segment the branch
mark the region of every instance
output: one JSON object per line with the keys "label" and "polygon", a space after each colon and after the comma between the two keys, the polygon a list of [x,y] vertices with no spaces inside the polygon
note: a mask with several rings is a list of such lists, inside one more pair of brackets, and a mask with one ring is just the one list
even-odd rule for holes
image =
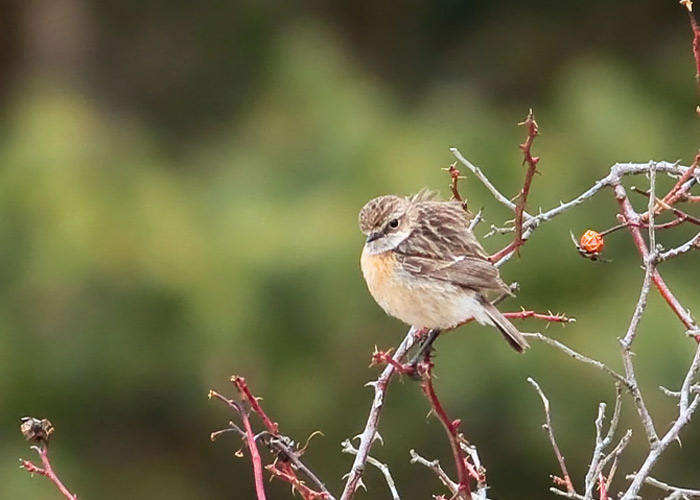
{"label": "branch", "polygon": [[534,338],[560,350],[569,356],[576,360],[593,366],[609,375],[626,387],[628,387],[629,383],[625,377],[610,368],[605,364],[581,354],[560,342],[545,336],[540,333],[523,333],[523,335],[528,338]]}
{"label": "branch", "polygon": [[[450,150],[457,160],[469,169],[482,183],[489,190],[496,200],[514,212],[517,206],[501,193],[498,190],[483,173],[480,168],[474,165],[461,154],[457,148],[453,147]],[[529,219],[530,215],[524,212],[525,219]]]}
{"label": "branch", "polygon": [[[607,462],[604,451],[611,443],[615,432],[619,423],[621,408],[621,385],[618,381],[616,384],[616,393],[615,406],[608,430],[604,438],[603,435],[603,424],[605,417],[605,411],[606,407],[605,403],[600,403],[597,417],[595,421],[596,436],[593,454],[585,479],[584,488],[584,496],[590,499],[595,486],[596,479],[600,476]],[[627,442],[631,436],[631,431],[628,431],[629,436]]]}
{"label": "branch", "polygon": [[418,454],[415,450],[411,449],[410,451],[411,459],[411,463],[417,463],[426,467],[432,470],[443,484],[449,490],[453,497],[457,496],[459,492],[459,484],[451,480],[442,468],[438,460],[429,461]]}
{"label": "branch", "polygon": [[662,262],[671,259],[689,252],[692,250],[700,248],[700,233],[698,233],[685,243],[679,246],[666,251],[661,253],[657,257],[657,262]]}
{"label": "branch", "polygon": [[700,403],[700,395],[696,395],[685,411],[681,412],[678,418],[671,428],[657,444],[652,448],[638,472],[633,475],[634,479],[628,489],[622,497],[622,500],[632,500],[636,499],[638,493],[649,474],[651,470],[658,460],[660,456],[671,443],[677,440],[680,432],[689,422],[692,416]]}
{"label": "branch", "polygon": [[[391,475],[389,467],[385,464],[368,455],[367,462],[380,470],[384,477],[391,494],[393,500],[400,500],[400,496],[396,487],[394,479]],[[341,443],[342,447],[342,452],[357,455],[358,451],[357,449],[353,447],[349,439],[346,439]]]}
{"label": "branch", "polygon": [[520,145],[523,155],[523,164],[528,164],[522,189],[517,197],[518,201],[515,208],[515,236],[513,244],[513,251],[518,252],[520,247],[524,244],[523,231],[523,216],[526,206],[531,184],[534,176],[537,171],[536,167],[539,161],[539,157],[533,157],[531,153],[532,145],[539,132],[532,109],[531,108],[526,119],[518,125],[525,125],[527,129],[527,137],[524,143]]}
{"label": "branch", "polygon": [[47,478],[51,481],[66,499],[71,500],[77,500],[77,496],[71,493],[63,483],[54,471],[49,458],[48,453],[49,440],[55,429],[48,419],[39,419],[32,417],[23,417],[20,429],[22,433],[28,441],[38,443],[30,448],[38,453],[43,467],[39,467],[28,460],[20,459],[20,468],[23,468],[31,474],[38,474]]}
{"label": "branch", "polygon": [[[396,365],[389,363],[384,369],[377,380],[368,384],[374,389],[374,397],[368,418],[364,429],[361,435],[357,453],[350,471],[347,476],[347,480],[340,500],[350,500],[358,488],[371,447],[375,439],[388,384],[397,369]],[[412,327],[397,349],[392,359],[398,364],[415,343],[418,329]]]}
{"label": "branch", "polygon": [[504,316],[511,319],[519,319],[534,318],[549,322],[558,323],[572,323],[576,322],[576,318],[570,318],[563,314],[554,314],[550,312],[546,314],[536,312],[529,310],[524,310],[517,312],[503,312]]}
{"label": "branch", "polygon": [[550,411],[550,404],[548,399],[536,381],[530,377],[526,380],[535,388],[541,399],[544,407],[545,417],[545,423],[542,427],[547,432],[550,442],[560,466],[563,478],[554,477],[555,482],[564,484],[568,493],[572,494],[576,493],[566,466],[564,457],[561,453],[555,438]]}
{"label": "branch", "polygon": [[[641,233],[640,224],[640,216],[635,212],[630,203],[625,191],[618,178],[611,181],[619,208],[620,217],[631,233],[634,243],[645,265],[650,258],[649,251]],[[699,329],[696,323],[690,314],[680,303],[672,293],[654,265],[651,274],[651,278],[664,299],[688,330],[695,331]],[[659,172],[661,164],[655,164],[654,169]]]}
{"label": "branch", "polygon": [[[305,450],[305,446],[298,450],[292,440],[279,434],[278,425],[270,419],[248,387],[243,377],[233,376],[231,381],[238,391],[239,401],[227,398],[212,389],[209,393],[209,397],[222,401],[235,411],[241,418],[244,429],[229,421],[229,428],[211,433],[212,441],[228,431],[235,431],[244,438],[251,455],[251,460],[253,467],[257,499],[261,500],[266,499],[265,495],[262,470],[262,460],[257,445],[257,440],[261,439],[272,449],[276,450],[276,457],[275,462],[263,467],[275,477],[279,478],[291,484],[294,490],[298,491],[304,500],[334,500],[334,498],[319,479],[303,464],[299,458]],[[255,435],[250,422],[249,415],[251,411],[260,417],[267,430]],[[319,491],[314,490],[304,484],[297,474],[292,464],[309,478],[315,484]]]}
{"label": "branch", "polygon": [[458,476],[458,492],[457,496],[466,500],[472,500],[471,491],[469,487],[469,481],[470,475],[466,463],[466,458],[460,446],[460,437],[458,431],[460,423],[460,419],[451,420],[448,416],[435,392],[432,380],[432,361],[427,360],[428,369],[424,376],[421,384],[421,388],[426,396],[431,406],[434,413],[443,426],[447,435],[450,445]]}
{"label": "branch", "polygon": [[238,403],[221,395],[215,391],[209,391],[209,397],[218,399],[223,402],[233,409],[238,413],[242,420],[244,427],[243,433],[249,450],[251,455],[251,460],[253,467],[257,500],[266,500],[266,496],[264,488],[262,469],[262,461],[258,450],[257,445],[248,416],[248,412]]}
{"label": "branch", "polygon": [[[700,490],[684,488],[670,485],[658,480],[651,477],[647,477],[644,481],[644,483],[655,487],[667,492],[674,493],[683,497],[700,498]],[[633,479],[635,475],[629,475],[625,477],[628,479]]]}

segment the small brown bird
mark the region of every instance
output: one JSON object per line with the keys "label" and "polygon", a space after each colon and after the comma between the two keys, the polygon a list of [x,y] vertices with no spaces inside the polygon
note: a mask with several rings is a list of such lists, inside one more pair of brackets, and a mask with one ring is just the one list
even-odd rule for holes
{"label": "small brown bird", "polygon": [[390,315],[410,325],[431,330],[430,343],[442,330],[454,327],[470,319],[497,328],[516,351],[521,352],[529,345],[518,329],[483,295],[490,291],[511,294],[509,287],[500,279],[498,269],[488,260],[487,255],[469,228],[467,215],[459,202],[437,201],[433,192],[422,190],[409,198],[389,195],[370,200],[359,213],[359,227],[367,237],[361,257],[361,268],[370,292],[378,304]]}

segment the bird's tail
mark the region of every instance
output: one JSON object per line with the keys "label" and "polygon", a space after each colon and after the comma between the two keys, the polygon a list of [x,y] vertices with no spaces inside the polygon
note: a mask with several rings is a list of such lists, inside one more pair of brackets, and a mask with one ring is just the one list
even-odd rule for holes
{"label": "bird's tail", "polygon": [[513,325],[511,321],[504,316],[496,307],[483,297],[480,297],[482,303],[488,316],[491,320],[494,326],[498,329],[513,348],[518,352],[522,352],[530,346],[519,330]]}

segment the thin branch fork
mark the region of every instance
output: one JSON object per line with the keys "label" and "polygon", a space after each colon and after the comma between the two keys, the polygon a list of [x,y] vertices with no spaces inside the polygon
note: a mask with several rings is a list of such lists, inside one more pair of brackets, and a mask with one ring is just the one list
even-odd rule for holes
{"label": "thin branch fork", "polygon": [[415,450],[411,449],[410,451],[411,459],[411,463],[417,463],[432,470],[443,484],[450,492],[453,498],[459,494],[459,484],[453,481],[442,468],[438,460],[434,460],[430,461],[418,454]]}
{"label": "thin branch fork", "polygon": [[[700,219],[689,214],[675,207],[670,203],[665,201],[665,196],[663,199],[656,197],[653,209],[655,215],[659,215],[664,211],[670,211],[675,215],[676,219],[666,223],[654,226],[656,230],[674,227],[682,223],[687,222],[696,225],[700,225]],[[649,210],[639,216],[640,226],[643,227],[648,227],[648,221],[650,216],[651,210]],[[633,186],[631,190],[648,198],[650,195],[649,191],[645,191]],[[690,168],[686,173],[691,172]],[[669,192],[673,192],[672,188]],[[671,201],[675,203],[675,199]]]}
{"label": "thin branch fork", "polygon": [[[624,188],[619,181],[613,181],[613,188],[615,196],[619,206],[621,220],[626,225],[632,236],[635,245],[644,263],[649,260],[650,254],[639,227],[640,216],[635,212],[630,203]],[[651,278],[664,299],[688,330],[693,331],[698,330],[698,326],[690,314],[680,303],[672,293],[666,284],[658,271],[654,266],[651,272]]]}
{"label": "thin branch fork", "polygon": [[65,498],[69,500],[78,500],[78,497],[69,491],[54,471],[48,455],[48,446],[46,445],[34,446],[30,447],[39,454],[41,461],[43,467],[39,467],[30,461],[28,460],[20,459],[20,468],[23,468],[31,474],[37,474],[45,477],[51,481]]}
{"label": "thin branch fork", "polygon": [[227,398],[215,391],[209,391],[209,397],[220,400],[226,404],[239,414],[244,425],[244,429],[243,433],[246,440],[247,446],[251,455],[251,460],[253,467],[256,496],[258,500],[266,500],[266,496],[262,471],[262,461],[248,415],[248,411],[235,401]]}
{"label": "thin branch fork", "polygon": [[[371,456],[369,456],[366,462],[378,469],[384,477],[393,500],[401,500],[396,485],[389,468],[386,464],[379,461]],[[342,452],[357,455],[358,451],[355,447],[353,447],[350,440],[346,439],[341,444],[342,448]]]}
{"label": "thin branch fork", "polygon": [[[266,469],[270,474],[291,484],[294,490],[298,491],[304,500],[334,500],[334,498],[319,479],[306,467],[302,464],[299,457],[304,451],[291,449],[284,444],[284,439],[279,434],[278,425],[271,420],[260,405],[257,398],[253,395],[243,377],[233,376],[231,381],[239,392],[240,401],[227,398],[213,390],[209,392],[209,397],[223,402],[235,411],[239,416],[243,424],[243,430],[230,421],[229,429],[212,433],[212,441],[225,432],[233,430],[244,438],[251,457],[254,475],[257,500],[266,500],[262,469]],[[264,440],[269,446],[278,450],[278,458],[274,463],[263,467],[262,460],[257,444],[258,439]],[[250,412],[254,413],[261,419],[267,430],[256,435],[253,431],[249,416]],[[316,485],[318,491],[314,490],[306,485],[298,476],[292,464],[307,475],[310,480]]]}
{"label": "thin branch fork", "polygon": [[567,493],[572,494],[576,493],[575,489],[572,483],[570,475],[566,466],[565,460],[557,444],[551,419],[550,404],[548,399],[536,381],[530,377],[526,380],[534,387],[541,399],[543,404],[545,415],[545,423],[543,427],[547,433],[552,447],[560,467],[563,476],[560,481],[555,476],[555,482],[563,484],[566,488]]}

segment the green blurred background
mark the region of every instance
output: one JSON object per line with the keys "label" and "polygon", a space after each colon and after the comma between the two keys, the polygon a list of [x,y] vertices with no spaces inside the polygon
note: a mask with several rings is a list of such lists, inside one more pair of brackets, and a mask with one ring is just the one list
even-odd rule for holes
{"label": "green blurred background", "polygon": [[[407,329],[381,312],[367,292],[357,265],[363,241],[355,215],[367,199],[388,192],[407,194],[427,185],[448,195],[445,167],[454,161],[447,148],[456,146],[509,196],[516,195],[524,175],[518,145],[525,131],[516,125],[533,106],[542,132],[533,150],[543,158],[531,195],[532,211],[574,197],[619,161],[679,160],[687,164],[698,148],[697,88],[688,18],[676,1],[539,1],[331,2],[29,0],[3,3],[0,18],[0,273],[0,498],[53,499],[59,496],[48,482],[17,470],[17,457],[34,458],[17,430],[22,415],[50,417],[57,429],[52,448],[55,468],[81,499],[195,499],[254,498],[250,461],[232,456],[240,443],[232,437],[211,444],[208,433],[225,426],[232,413],[205,397],[210,387],[230,393],[229,376],[243,374],[285,433],[299,440],[320,429],[304,459],[337,494],[353,457],[340,454],[340,441],[362,430],[372,391],[362,386],[379,372],[367,367],[373,347],[394,347]],[[614,391],[609,379],[542,344],[517,357],[492,330],[472,324],[437,342],[437,388],[451,416],[462,418],[464,433],[480,448],[494,498],[544,498],[557,466],[543,431],[541,402],[524,379],[533,375],[552,399],[554,424],[578,486],[590,457],[598,401],[612,403]],[[580,259],[567,234],[615,224],[615,203],[607,191],[593,201],[543,227],[501,274],[520,283],[522,291],[501,308],[564,312],[579,319],[573,326],[550,325],[546,333],[619,369],[617,338],[624,334],[643,279],[635,249],[622,231],[608,238],[609,265]],[[416,384],[408,381],[391,386],[381,428],[385,443],[372,453],[390,466],[404,498],[425,498],[444,491],[429,471],[408,463],[410,447],[451,467],[447,443]],[[673,422],[676,402],[660,394],[656,386],[677,387],[695,347],[654,291],[636,348],[641,383],[661,433]],[[654,475],[698,489],[700,425],[694,424],[662,460]],[[697,258],[689,255],[663,266],[663,273],[684,304],[700,314]],[[474,208],[486,207],[480,235],[509,216],[471,176],[461,187]],[[622,423],[637,435],[620,468],[626,473],[638,468],[646,447],[628,397]],[[388,498],[381,476],[369,468],[361,498]],[[659,235],[666,246],[686,240],[693,228]],[[268,498],[292,498],[288,485],[272,481]],[[500,249],[511,236],[487,239],[487,250]],[[546,328],[540,321],[518,323],[527,332]]]}

